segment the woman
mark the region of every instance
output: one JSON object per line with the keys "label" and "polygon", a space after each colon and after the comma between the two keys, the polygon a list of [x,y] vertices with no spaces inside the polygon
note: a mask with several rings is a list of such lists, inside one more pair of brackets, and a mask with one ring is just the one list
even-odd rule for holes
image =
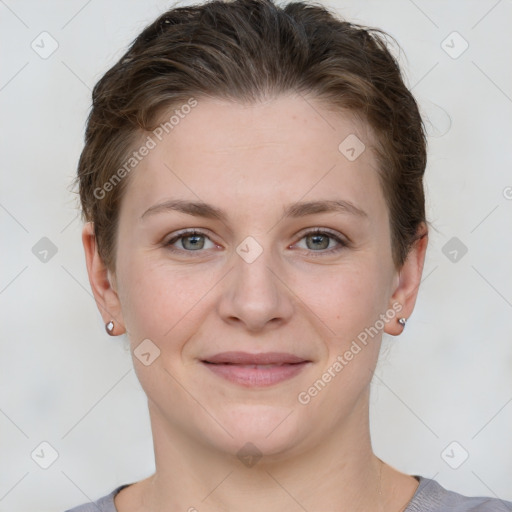
{"label": "woman", "polygon": [[298,2],[278,7],[268,0],[238,0],[171,9],[142,32],[125,55],[96,85],[77,177],[84,217],[83,241],[91,286],[109,335],[128,334],[136,373],[148,398],[156,465],[155,474],[140,482],[120,486],[109,495],[72,511],[280,511],[512,511],[512,503],[490,498],[469,498],[445,489],[435,481],[419,475],[407,475],[384,463],[372,451],[369,426],[369,392],[383,334],[400,335],[413,311],[422,274],[428,236],[422,181],[426,163],[426,144],[421,116],[380,31],[340,21],[322,7]]}

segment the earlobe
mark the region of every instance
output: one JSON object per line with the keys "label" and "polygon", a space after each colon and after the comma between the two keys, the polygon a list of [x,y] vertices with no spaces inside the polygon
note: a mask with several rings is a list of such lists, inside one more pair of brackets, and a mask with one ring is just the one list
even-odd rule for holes
{"label": "earlobe", "polygon": [[[409,253],[403,265],[398,274],[395,278],[397,282],[390,300],[389,307],[397,311],[396,318],[386,324],[384,332],[395,336],[401,334],[406,324],[399,319],[403,319],[407,320],[413,312],[422,276],[428,241],[428,232],[426,224],[422,224],[418,230],[418,238]],[[396,307],[399,303],[400,308]]]}
{"label": "earlobe", "polygon": [[122,317],[121,306],[117,292],[115,288],[115,280],[104,264],[99,255],[94,230],[94,223],[88,222],[83,226],[82,238],[85,254],[87,270],[90,284],[96,303],[105,324],[114,321],[116,328],[115,336],[125,332],[124,322]]}

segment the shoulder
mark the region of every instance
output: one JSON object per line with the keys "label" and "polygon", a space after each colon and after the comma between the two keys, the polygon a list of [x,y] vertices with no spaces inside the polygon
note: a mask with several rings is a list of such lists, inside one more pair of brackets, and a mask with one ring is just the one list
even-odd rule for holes
{"label": "shoulder", "polygon": [[418,487],[413,497],[404,512],[442,512],[449,510],[452,512],[512,512],[512,502],[502,500],[497,498],[485,497],[468,497],[452,491],[447,490],[434,480],[418,475],[414,475],[420,482]]}
{"label": "shoulder", "polygon": [[[404,512],[444,512],[449,509],[452,512],[512,512],[512,502],[490,497],[468,497],[452,491],[447,490],[434,480],[418,475],[414,475],[419,481],[419,485],[412,499],[407,506]],[[118,487],[107,495],[100,498],[93,502],[92,501],[67,510],[64,512],[117,512],[114,503],[114,497],[121,490],[131,484],[125,484]]]}
{"label": "shoulder", "polygon": [[114,502],[114,497],[124,488],[132,484],[125,484],[116,488],[110,493],[100,498],[95,501],[91,501],[67,510],[64,512],[117,512]]}

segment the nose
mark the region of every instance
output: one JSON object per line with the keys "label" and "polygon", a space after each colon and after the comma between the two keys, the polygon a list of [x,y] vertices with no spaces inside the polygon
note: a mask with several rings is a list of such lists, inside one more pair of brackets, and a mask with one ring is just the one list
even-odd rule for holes
{"label": "nose", "polygon": [[237,253],[233,254],[233,267],[223,282],[222,294],[218,303],[218,313],[225,322],[235,325],[243,326],[247,331],[255,332],[277,327],[288,322],[292,315],[294,310],[292,299],[293,295],[283,279],[284,274],[277,258],[273,258],[270,250],[264,250],[253,262],[246,261]]}

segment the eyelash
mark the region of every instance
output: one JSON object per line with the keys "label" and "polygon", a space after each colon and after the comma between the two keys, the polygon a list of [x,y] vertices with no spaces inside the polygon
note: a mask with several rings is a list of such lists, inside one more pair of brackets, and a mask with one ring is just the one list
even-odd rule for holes
{"label": "eyelash", "polygon": [[[342,239],[337,235],[329,230],[325,229],[316,228],[314,229],[303,233],[299,241],[303,240],[305,237],[313,235],[326,235],[338,243],[337,247],[325,250],[317,250],[319,251],[309,250],[309,252],[315,257],[320,257],[327,254],[330,255],[338,252],[350,246],[348,242]],[[165,247],[172,252],[178,253],[182,253],[186,252],[191,254],[198,253],[197,256],[201,254],[204,250],[197,250],[197,251],[182,249],[176,249],[173,244],[183,238],[190,236],[203,236],[211,241],[211,240],[207,234],[196,229],[191,229],[182,231],[166,242],[164,244]]]}

